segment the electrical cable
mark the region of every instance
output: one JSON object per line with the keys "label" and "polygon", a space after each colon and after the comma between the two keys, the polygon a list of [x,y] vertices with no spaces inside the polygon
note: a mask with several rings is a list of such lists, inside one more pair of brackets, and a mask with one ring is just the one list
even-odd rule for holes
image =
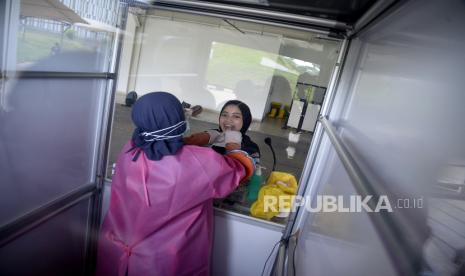
{"label": "electrical cable", "polygon": [[264,274],[265,269],[267,264],[275,249],[277,245],[281,243],[284,240],[281,240],[276,243],[275,244],[272,249],[268,257],[269,258],[267,258],[262,270],[261,276],[265,275]]}

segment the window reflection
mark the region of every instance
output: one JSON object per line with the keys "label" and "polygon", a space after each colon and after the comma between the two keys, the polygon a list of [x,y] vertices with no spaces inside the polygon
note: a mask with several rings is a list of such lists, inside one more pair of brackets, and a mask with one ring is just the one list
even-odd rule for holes
{"label": "window reflection", "polygon": [[[33,64],[45,58],[67,52],[82,52],[95,54],[97,58],[94,68],[76,68],[71,60],[68,65],[63,65],[59,68],[36,68],[36,70],[63,71],[94,71],[103,72],[107,70],[110,63],[110,50],[115,37],[118,9],[118,1],[110,0],[101,1],[69,0],[51,0],[47,1],[41,0],[34,1],[30,0],[21,0],[19,19],[17,34],[17,49],[16,58],[17,70],[26,70]],[[107,9],[98,9],[103,4]]]}

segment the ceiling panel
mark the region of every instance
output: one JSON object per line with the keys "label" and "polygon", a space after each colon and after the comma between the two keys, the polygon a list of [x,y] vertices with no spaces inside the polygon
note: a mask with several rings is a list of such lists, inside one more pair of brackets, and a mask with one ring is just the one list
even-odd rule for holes
{"label": "ceiling panel", "polygon": [[202,2],[210,2],[228,4],[258,8],[259,9],[270,10],[302,15],[306,15],[320,18],[331,19],[351,24],[355,22],[377,1],[375,0],[213,0],[209,1],[199,1]]}

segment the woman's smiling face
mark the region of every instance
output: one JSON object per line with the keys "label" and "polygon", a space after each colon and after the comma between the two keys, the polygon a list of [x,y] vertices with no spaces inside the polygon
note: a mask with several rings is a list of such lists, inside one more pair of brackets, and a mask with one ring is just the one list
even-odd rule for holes
{"label": "woman's smiling face", "polygon": [[219,123],[220,127],[221,130],[224,131],[229,130],[240,131],[243,125],[243,117],[241,112],[239,108],[235,105],[229,105],[224,108],[224,109],[220,115]]}

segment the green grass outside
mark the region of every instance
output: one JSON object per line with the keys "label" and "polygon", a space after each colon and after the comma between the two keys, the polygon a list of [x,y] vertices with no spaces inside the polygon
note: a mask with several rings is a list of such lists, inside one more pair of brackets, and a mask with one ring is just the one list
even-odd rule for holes
{"label": "green grass outside", "polygon": [[[308,69],[297,65],[289,58],[266,52],[242,47],[220,43],[216,43],[212,47],[213,53],[207,69],[206,80],[208,84],[219,85],[230,89],[234,89],[237,83],[241,80],[251,80],[250,71],[254,72],[253,80],[260,80],[264,83],[254,83],[257,85],[263,85],[271,75],[280,75],[286,78],[289,83],[292,90],[296,85],[299,74],[304,72]],[[264,66],[260,64],[262,58],[268,58],[296,73],[292,73]]]}
{"label": "green grass outside", "polygon": [[48,32],[41,31],[30,29],[25,30],[27,31],[20,31],[18,34],[17,63],[34,62],[50,56],[52,47],[57,43],[61,44],[61,51],[67,51],[84,50],[91,51],[92,49],[88,46],[89,42],[83,40],[71,39],[64,34],[62,42],[61,40],[61,35]]}

